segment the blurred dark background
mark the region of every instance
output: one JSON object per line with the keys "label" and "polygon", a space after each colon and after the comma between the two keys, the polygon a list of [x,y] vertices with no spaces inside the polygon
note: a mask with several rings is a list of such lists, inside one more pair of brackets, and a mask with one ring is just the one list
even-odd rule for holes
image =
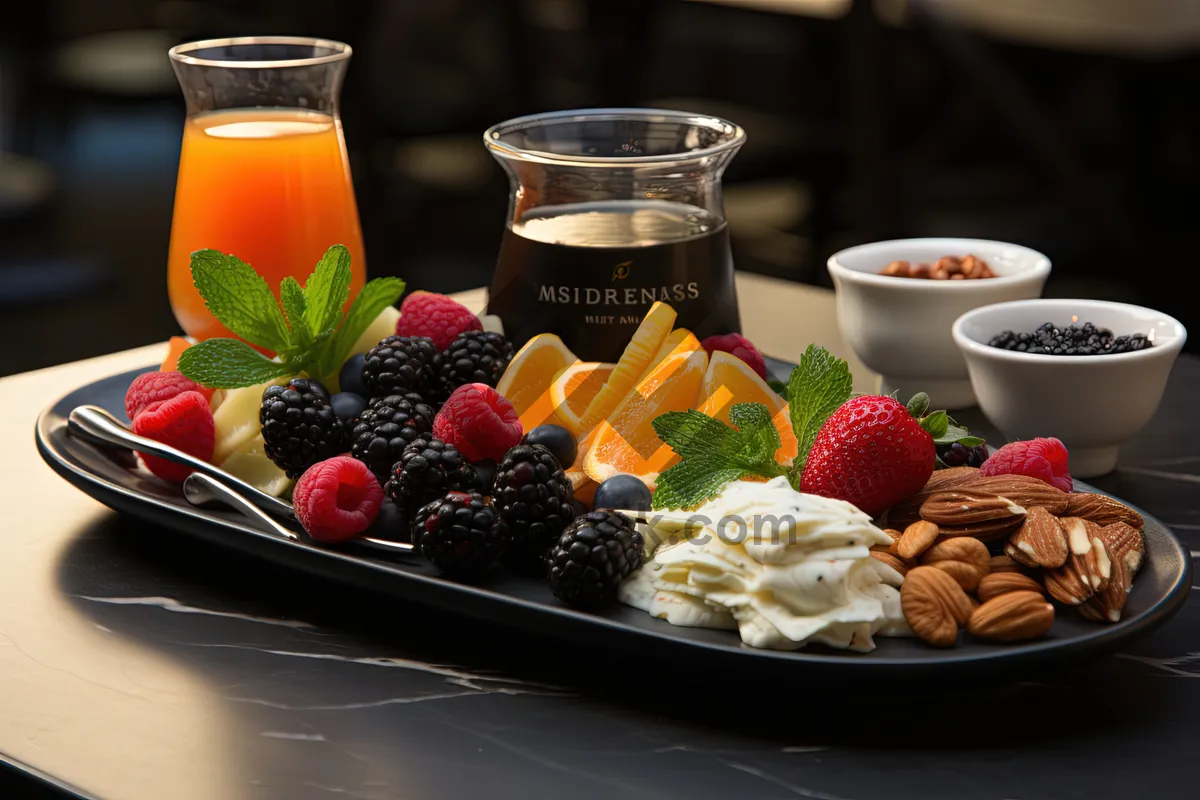
{"label": "blurred dark background", "polygon": [[0,23],[0,376],[164,339],[178,330],[166,302],[165,267],[183,108],[165,50],[190,39],[261,33],[313,35],[349,41],[355,50],[342,100],[371,274],[399,274],[421,288],[452,292],[488,282],[505,216],[507,183],[479,142],[484,127],[505,118],[541,110],[594,106],[667,106],[725,116],[745,126],[750,140],[727,173],[727,206],[738,268],[828,286],[824,260],[840,247],[880,238],[931,235],[981,236],[1018,242],[1044,251],[1055,264],[1046,294],[1120,299],[1150,305],[1195,324],[1187,259],[1197,251],[1200,172],[1200,4],[1192,0],[690,0],[207,0],[45,0],[6,5]]}

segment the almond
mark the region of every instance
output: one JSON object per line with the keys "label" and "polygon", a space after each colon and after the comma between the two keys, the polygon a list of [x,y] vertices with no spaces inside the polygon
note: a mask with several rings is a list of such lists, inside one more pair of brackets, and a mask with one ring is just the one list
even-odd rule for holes
{"label": "almond", "polygon": [[977,539],[966,537],[945,539],[937,543],[923,554],[919,564],[926,566],[933,566],[947,573],[967,592],[973,592],[990,569],[990,555],[985,544]]}
{"label": "almond", "polygon": [[1115,557],[1112,561],[1112,576],[1106,589],[1096,593],[1079,607],[1080,614],[1095,621],[1115,623],[1119,621],[1132,584],[1132,578],[1123,560]]}
{"label": "almond", "polygon": [[919,510],[922,503],[932,494],[966,485],[981,477],[978,468],[962,466],[934,471],[922,490],[893,507],[887,513],[887,523],[894,527],[903,528],[920,518]]}
{"label": "almond", "polygon": [[965,526],[1002,521],[1014,522],[1023,519],[1027,510],[1004,497],[988,492],[975,491],[971,486],[950,491],[935,493],[922,503],[920,511],[921,518],[940,526]]}
{"label": "almond", "polygon": [[1139,530],[1144,527],[1144,521],[1140,514],[1114,498],[1102,494],[1074,492],[1068,495],[1068,504],[1063,516],[1081,517],[1102,526],[1120,522]]}
{"label": "almond", "polygon": [[1136,574],[1142,564],[1145,551],[1145,543],[1142,531],[1124,522],[1116,522],[1102,527],[1099,534],[1111,558],[1123,561],[1130,577]]}
{"label": "almond", "polygon": [[996,596],[980,605],[971,615],[967,628],[972,635],[985,640],[1005,642],[1019,641],[1042,636],[1050,630],[1054,621],[1054,607],[1037,591],[1013,591]]}
{"label": "almond", "polygon": [[1000,519],[968,525],[945,525],[939,526],[940,533],[943,538],[972,537],[987,542],[1005,539],[1022,521],[1024,517],[1016,517],[1009,519]]}
{"label": "almond", "polygon": [[966,623],[973,613],[971,601],[956,582],[944,572],[932,567],[916,567],[908,572],[901,590],[901,607],[906,620],[916,635],[931,646],[948,647],[956,645],[959,626]]}
{"label": "almond", "polygon": [[905,559],[913,559],[920,555],[936,541],[939,533],[937,525],[924,520],[918,520],[906,528],[902,536],[896,543],[896,554]]}
{"label": "almond", "polygon": [[1037,581],[1022,573],[1009,571],[1007,572],[994,572],[987,575],[981,580],[977,588],[977,594],[980,600],[985,602],[999,595],[1015,591],[1034,591],[1044,595],[1044,589]]}
{"label": "almond", "polygon": [[990,573],[1006,572],[1019,573],[1023,574],[1022,565],[1019,564],[1010,557],[1006,555],[991,556],[990,563]]}
{"label": "almond", "polygon": [[1009,475],[1005,474],[978,478],[970,483],[969,488],[973,491],[990,493],[1010,499],[1014,504],[1027,508],[1038,506],[1044,507],[1054,515],[1062,515],[1067,508],[1068,494],[1042,480],[1022,475]]}
{"label": "almond", "polygon": [[1095,594],[1108,588],[1112,574],[1112,563],[1100,534],[1100,527],[1084,518],[1070,517],[1060,520],[1068,538],[1069,552],[1068,560],[1063,567],[1046,572],[1045,585],[1051,597],[1067,605],[1081,605]]}
{"label": "almond", "polygon": [[1005,547],[1005,553],[1018,562],[1030,567],[1057,568],[1065,564],[1068,554],[1068,544],[1066,534],[1059,522],[1052,514],[1040,505],[1030,508],[1025,520],[1017,531],[1009,539]]}
{"label": "almond", "polygon": [[906,576],[910,568],[908,564],[896,556],[884,551],[872,550],[869,554],[871,557],[890,567],[902,576]]}

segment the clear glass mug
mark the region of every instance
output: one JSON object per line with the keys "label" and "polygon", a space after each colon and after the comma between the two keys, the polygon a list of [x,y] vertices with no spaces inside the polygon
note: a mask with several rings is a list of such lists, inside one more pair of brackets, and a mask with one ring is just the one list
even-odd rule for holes
{"label": "clear glass mug", "polygon": [[502,317],[506,333],[517,347],[539,332],[557,333],[582,360],[616,362],[647,309],[656,299],[670,303],[678,312],[677,324],[700,336],[740,331],[733,266],[723,204],[721,175],[746,138],[743,129],[725,120],[677,111],[646,109],[596,109],[548,113],[514,119],[494,126],[484,133],[485,146],[509,174],[511,190],[509,212],[489,297],[488,312]]}
{"label": "clear glass mug", "polygon": [[338,109],[340,91],[352,48],[340,42],[300,37],[243,37],[188,43],[171,49],[169,55],[186,101],[187,112],[177,182],[168,265],[168,288],[172,310],[184,332],[199,339],[233,335],[210,314],[191,280],[190,253],[209,248],[234,255],[253,266],[276,292],[283,277],[293,276],[302,283],[325,251],[334,244],[344,244],[352,254],[352,298],[365,281],[366,267],[359,219]]}

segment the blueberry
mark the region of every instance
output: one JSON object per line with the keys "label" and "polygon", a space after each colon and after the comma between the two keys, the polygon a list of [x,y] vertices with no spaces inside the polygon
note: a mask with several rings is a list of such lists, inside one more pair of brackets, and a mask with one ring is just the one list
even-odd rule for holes
{"label": "blueberry", "polygon": [[491,496],[496,470],[496,462],[492,460],[486,459],[481,461],[472,462],[477,478],[480,493],[486,496]]}
{"label": "blueberry", "polygon": [[411,541],[407,517],[401,509],[390,498],[385,496],[381,504],[379,513],[376,519],[367,529],[363,535],[368,537],[377,538],[393,541],[407,542]]}
{"label": "blueberry", "polygon": [[649,511],[651,507],[651,492],[640,479],[632,475],[620,474],[603,481],[597,488],[593,500],[593,508],[598,509],[621,509],[641,511]]}
{"label": "blueberry", "polygon": [[343,365],[339,373],[339,384],[342,392],[351,392],[366,398],[369,394],[363,379],[363,370],[365,358],[365,354],[356,354],[347,360]]}
{"label": "blueberry", "polygon": [[332,396],[330,403],[337,417],[344,423],[355,421],[367,406],[367,402],[361,395],[347,391],[343,391]]}
{"label": "blueberry", "polygon": [[534,428],[525,435],[523,442],[530,445],[539,444],[545,446],[555,457],[562,468],[568,469],[574,464],[577,454],[577,443],[573,434],[562,426],[551,424],[544,424]]}

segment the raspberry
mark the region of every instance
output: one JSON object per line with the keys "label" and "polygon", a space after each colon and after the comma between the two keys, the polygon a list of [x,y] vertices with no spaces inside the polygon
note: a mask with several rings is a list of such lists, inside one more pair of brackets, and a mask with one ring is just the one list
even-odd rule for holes
{"label": "raspberry", "polygon": [[[170,446],[206,461],[212,459],[215,443],[215,427],[208,399],[199,391],[184,391],[164,400],[151,403],[140,411],[133,420],[134,433]],[[180,483],[193,471],[189,468],[149,454],[139,453],[147,469],[163,480]]]}
{"label": "raspberry", "polygon": [[521,423],[511,403],[491,387],[479,382],[461,386],[453,392],[436,416],[433,424],[434,434],[443,441],[454,446],[469,462],[484,459],[500,460],[510,447],[519,443],[523,434]]}
{"label": "raspberry", "polygon": [[727,352],[740,359],[753,369],[757,374],[765,380],[767,376],[765,363],[762,355],[751,341],[736,333],[709,336],[700,343],[710,357],[714,351],[722,351]]}
{"label": "raspberry", "polygon": [[293,503],[296,515],[307,533],[315,540],[330,543],[342,542],[362,533],[376,520],[385,493],[373,474],[362,462],[347,456],[338,456],[317,463],[307,469],[297,482],[293,492]]}
{"label": "raspberry", "polygon": [[1039,438],[1033,440],[1012,442],[1000,448],[985,461],[980,469],[980,474],[987,476],[1007,474],[1018,474],[1039,479],[1065,492],[1073,491],[1073,482],[1069,473],[1068,452],[1063,443],[1057,438]]}
{"label": "raspberry", "polygon": [[144,409],[152,403],[170,399],[185,391],[197,391],[210,401],[215,389],[200,386],[177,371],[158,372],[154,371],[137,376],[130,385],[125,396],[125,409],[128,417],[132,420]]}
{"label": "raspberry", "polygon": [[465,331],[482,331],[482,324],[478,317],[464,306],[445,295],[424,292],[411,295],[401,304],[401,316],[396,325],[396,335],[409,337],[422,336],[431,338],[439,352],[447,349],[458,335]]}

